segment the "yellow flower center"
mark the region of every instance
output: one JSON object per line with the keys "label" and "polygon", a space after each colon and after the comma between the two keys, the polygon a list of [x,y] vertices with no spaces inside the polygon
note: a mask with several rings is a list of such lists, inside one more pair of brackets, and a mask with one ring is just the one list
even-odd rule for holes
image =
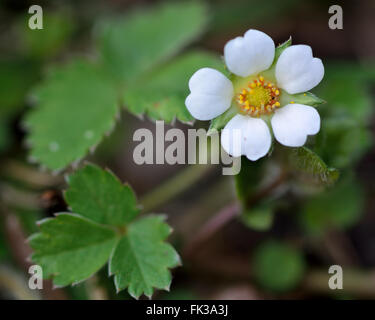
{"label": "yellow flower center", "polygon": [[264,77],[260,76],[259,77],[249,82],[247,86],[240,91],[236,97],[238,105],[239,105],[240,113],[248,115],[255,117],[259,117],[262,115],[271,113],[277,108],[281,106],[279,101],[280,95],[280,91],[272,82],[265,81]]}

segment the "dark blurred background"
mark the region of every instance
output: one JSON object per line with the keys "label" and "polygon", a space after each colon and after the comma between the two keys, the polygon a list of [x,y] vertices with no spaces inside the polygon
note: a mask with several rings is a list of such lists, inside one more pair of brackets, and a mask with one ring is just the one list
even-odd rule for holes
{"label": "dark blurred background", "polygon": [[[221,166],[215,165],[187,169],[180,165],[137,166],[131,159],[135,144],[132,140],[133,131],[140,127],[155,128],[153,121],[139,119],[124,111],[115,131],[101,143],[96,152],[88,160],[110,168],[122,180],[130,183],[145,206],[159,198],[154,210],[166,213],[174,230],[172,241],[182,256],[184,265],[174,270],[170,293],[156,292],[155,299],[254,299],[375,298],[375,152],[373,147],[374,127],[375,39],[375,2],[370,0],[348,1],[274,1],[208,0],[210,23],[202,37],[190,45],[222,54],[226,42],[252,28],[264,31],[278,44],[292,36],[294,44],[308,44],[313,48],[314,56],[321,58],[326,68],[326,76],[315,92],[329,103],[321,107],[322,129],[316,140],[315,151],[331,166],[342,171],[338,185],[328,189],[291,179],[274,186],[265,196],[272,204],[272,222],[269,227],[255,230],[236,214],[237,205],[233,177],[221,175]],[[66,209],[62,194],[65,184],[62,174],[54,175],[28,163],[21,120],[30,103],[29,92],[45,75],[51,65],[64,63],[77,53],[93,56],[92,37],[97,21],[113,14],[125,14],[134,8],[151,6],[158,1],[115,0],[99,1],[38,1],[44,11],[45,24],[52,25],[36,36],[28,31],[26,25],[28,8],[35,2],[8,0],[0,3],[0,188],[1,193],[0,268],[0,297],[18,299],[128,299],[127,293],[116,294],[105,269],[84,283],[73,287],[53,290],[48,280],[42,293],[27,289],[27,269],[30,250],[24,239],[37,230],[35,221]],[[344,266],[344,290],[330,290],[327,285],[329,265]],[[343,7],[344,30],[330,30],[328,8],[335,3]],[[166,196],[154,192],[159,185],[176,191]],[[191,179],[190,189],[180,184],[183,179]],[[188,126],[177,122],[175,126],[187,130]]]}

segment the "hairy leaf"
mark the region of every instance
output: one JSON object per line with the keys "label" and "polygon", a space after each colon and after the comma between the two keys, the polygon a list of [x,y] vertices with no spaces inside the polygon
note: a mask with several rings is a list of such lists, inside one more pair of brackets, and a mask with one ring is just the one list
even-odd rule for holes
{"label": "hairy leaf", "polygon": [[191,41],[201,34],[207,22],[207,15],[203,4],[196,2],[170,2],[159,6],[148,11],[144,9],[132,13],[117,21],[112,19],[102,24],[99,28],[99,46],[102,59],[115,76],[122,82],[132,82],[143,73],[150,71],[153,67],[161,62],[165,62]]}
{"label": "hairy leaf", "polygon": [[55,286],[64,286],[73,283],[79,282],[86,279],[101,268],[107,261],[117,241],[116,233],[112,229],[105,227],[74,214],[63,213],[54,218],[46,219],[41,221],[40,226],[41,232],[33,235],[30,239],[30,244],[34,251],[32,255],[32,261],[40,265],[43,269],[43,276],[47,278],[53,276]]}
{"label": "hairy leaf", "polygon": [[164,289],[168,290],[171,282],[171,275],[168,269],[176,266],[180,263],[180,259],[173,247],[164,241],[167,238],[171,231],[168,225],[163,222],[163,217],[159,216],[149,216],[131,224],[128,228],[125,235],[120,240],[110,261],[110,273],[115,275],[115,284],[118,291],[128,287],[129,294],[137,298],[143,293],[150,298],[153,292],[153,288]]}
{"label": "hairy leaf", "polygon": [[131,112],[137,115],[147,114],[151,118],[157,120],[163,120],[167,122],[172,122],[176,118],[183,122],[193,121],[193,118],[188,111],[185,105],[185,100],[189,92],[188,85],[189,80],[194,72],[203,67],[209,67],[217,69],[223,69],[223,64],[218,56],[202,52],[191,52],[181,56],[151,73],[144,78],[130,86],[125,91],[123,97],[126,108]]}
{"label": "hairy leaf", "polygon": [[52,70],[48,78],[34,91],[37,101],[37,105],[26,117],[25,124],[29,131],[28,142],[31,146],[31,158],[52,170],[62,169],[71,163],[80,160],[90,148],[95,147],[101,140],[104,134],[111,130],[115,123],[115,116],[119,111],[115,92],[110,81],[93,65],[88,62],[79,60]]}
{"label": "hairy leaf", "polygon": [[329,168],[319,156],[311,150],[306,147],[301,147],[292,149],[290,156],[291,163],[298,170],[304,173],[307,173],[320,182],[326,184],[332,184],[338,179],[339,175],[339,171],[334,168]]}
{"label": "hairy leaf", "polygon": [[94,221],[103,224],[118,226],[122,226],[133,220],[140,210],[137,207],[135,195],[129,185],[124,185],[110,172],[93,165],[87,165],[82,169],[74,173],[68,177],[69,187],[65,194],[66,201],[70,206],[73,212],[77,212],[81,215]]}

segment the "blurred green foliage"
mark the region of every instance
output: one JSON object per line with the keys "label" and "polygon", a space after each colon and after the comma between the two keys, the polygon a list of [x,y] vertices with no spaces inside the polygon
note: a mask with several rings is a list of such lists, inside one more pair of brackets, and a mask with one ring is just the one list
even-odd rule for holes
{"label": "blurred green foliage", "polygon": [[276,16],[279,19],[296,7],[300,1],[294,0],[285,0],[281,2],[277,0],[273,0],[258,2],[260,1],[238,0],[233,6],[233,2],[225,0],[217,0],[213,2],[212,26],[211,30],[218,32],[219,31],[229,31],[236,28],[243,27],[249,27],[253,24],[264,22],[264,20],[269,20]]}
{"label": "blurred green foliage", "polygon": [[312,197],[305,203],[301,217],[303,226],[313,233],[322,233],[331,228],[343,229],[351,226],[358,221],[363,210],[364,204],[364,194],[361,186],[352,176],[343,177],[339,183],[334,187],[316,196]]}
{"label": "blurred green foliage", "polygon": [[0,116],[3,121],[6,119],[11,117],[21,110],[24,106],[26,96],[29,91],[31,86],[37,81],[39,74],[39,64],[31,60],[28,60],[24,58],[0,58]]}
{"label": "blurred green foliage", "polygon": [[58,12],[49,12],[43,16],[43,20],[44,28],[36,31],[29,28],[27,26],[29,16],[22,17],[16,26],[16,30],[21,46],[22,54],[29,57],[30,59],[43,60],[51,58],[61,53],[62,50],[66,47],[73,35],[76,27],[75,22],[70,11],[60,11]]}
{"label": "blurred green foliage", "polygon": [[252,209],[249,209],[243,212],[241,216],[241,220],[244,224],[253,229],[261,231],[268,230],[272,226],[274,209],[274,203],[263,203]]}
{"label": "blurred green foliage", "polygon": [[207,22],[206,8],[203,3],[193,2],[173,2],[166,4],[162,4],[150,10],[144,8],[128,15],[117,20],[111,19],[101,24],[98,28],[98,46],[101,59],[106,67],[118,78],[120,82],[128,83],[132,83],[143,74],[150,71],[159,64],[167,61],[189,43],[200,35],[204,29]]}
{"label": "blurred green foliage", "polygon": [[342,169],[355,164],[372,145],[371,133],[368,127],[369,122],[373,113],[373,99],[371,93],[371,87],[375,82],[375,65],[368,63],[363,65],[348,62],[344,63],[331,63],[326,66],[326,76],[319,93],[329,102],[320,109],[323,117],[321,132],[318,134],[314,148],[325,160],[333,166]]}
{"label": "blurred green foliage", "polygon": [[6,261],[10,259],[10,253],[9,251],[7,242],[4,235],[3,224],[3,219],[0,219],[0,263]]}
{"label": "blurred green foliage", "polygon": [[253,255],[253,259],[252,266],[254,275],[259,284],[266,289],[275,292],[282,292],[287,291],[295,287],[302,278],[305,270],[305,262],[301,253],[297,250],[287,245],[274,241],[269,241],[261,244],[256,250]]}

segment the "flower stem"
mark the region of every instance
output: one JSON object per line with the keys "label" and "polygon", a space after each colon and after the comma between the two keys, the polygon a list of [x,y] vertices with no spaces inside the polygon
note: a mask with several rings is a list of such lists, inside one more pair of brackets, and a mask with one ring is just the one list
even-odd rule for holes
{"label": "flower stem", "polygon": [[240,211],[240,205],[236,202],[235,202],[227,206],[222,209],[216,214],[206,223],[200,228],[194,237],[186,246],[184,253],[185,256],[190,256],[195,250],[198,247],[212,236],[234,218],[239,215]]}
{"label": "flower stem", "polygon": [[[233,220],[240,214],[242,209],[240,203],[235,202],[225,207],[217,213],[208,221],[196,232],[194,236],[186,245],[184,251],[184,256],[189,256],[195,252],[195,249],[199,247],[210,238],[220,230],[226,225]],[[248,209],[252,206],[258,201],[269,195],[272,191],[284,182],[286,177],[286,173],[282,172],[279,177],[274,180],[271,184],[262,189],[253,196],[246,202],[246,206]]]}

